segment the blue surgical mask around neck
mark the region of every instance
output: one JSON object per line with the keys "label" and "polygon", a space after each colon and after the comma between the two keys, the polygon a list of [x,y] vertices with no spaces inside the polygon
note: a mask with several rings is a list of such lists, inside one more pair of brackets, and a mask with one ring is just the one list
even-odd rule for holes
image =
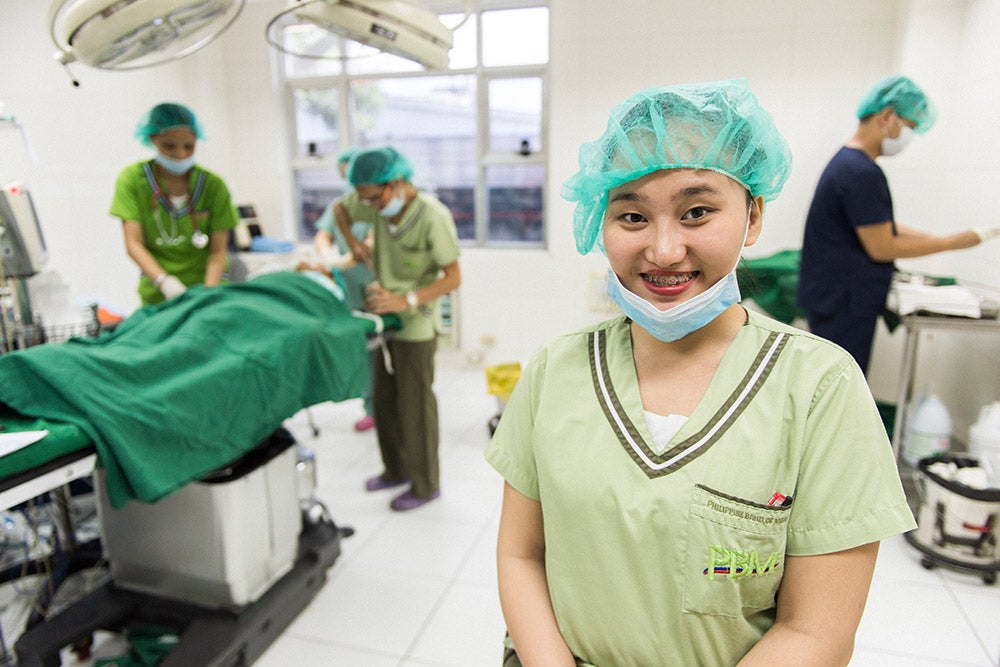
{"label": "blue surgical mask around neck", "polygon": [[405,203],[405,192],[393,196],[390,200],[388,204],[379,211],[381,215],[387,218],[392,218],[401,212]]}
{"label": "blue surgical mask around neck", "polygon": [[154,159],[155,163],[162,167],[171,174],[178,175],[182,175],[188,172],[195,164],[195,160],[193,156],[183,159],[178,160],[158,153]]}
{"label": "blue surgical mask around neck", "polygon": [[[741,301],[735,265],[732,270],[704,292],[667,310],[660,310],[651,303],[628,290],[622,283],[612,268],[608,270],[607,293],[625,315],[660,341],[673,342],[709,324],[731,306]],[[744,238],[744,245],[749,229],[749,213]]]}

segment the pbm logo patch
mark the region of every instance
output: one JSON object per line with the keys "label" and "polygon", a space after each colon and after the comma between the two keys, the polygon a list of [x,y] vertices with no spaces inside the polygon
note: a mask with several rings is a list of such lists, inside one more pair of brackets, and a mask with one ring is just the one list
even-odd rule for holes
{"label": "pbm logo patch", "polygon": [[760,554],[756,551],[749,552],[712,545],[709,549],[709,566],[702,571],[711,581],[716,575],[736,578],[748,576],[760,576],[768,573],[780,567],[780,556],[778,552],[772,552],[764,563],[760,563]]}

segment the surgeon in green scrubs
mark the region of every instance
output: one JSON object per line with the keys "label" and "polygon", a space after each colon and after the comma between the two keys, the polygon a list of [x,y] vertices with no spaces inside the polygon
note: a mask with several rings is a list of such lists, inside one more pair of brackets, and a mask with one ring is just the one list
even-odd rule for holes
{"label": "surgeon in green scrubs", "polygon": [[204,136],[194,113],[185,106],[174,103],[162,103],[153,107],[140,122],[135,133],[139,140],[156,151],[155,157],[127,166],[118,177],[109,214],[122,220],[126,251],[141,271],[138,291],[143,305],[155,304],[181,295],[189,287],[196,284],[217,285],[222,281],[228,258],[228,235],[239,219],[226,184],[219,176],[194,163],[195,143]]}
{"label": "surgeon in green scrubs", "polygon": [[368,287],[365,309],[375,314],[396,313],[403,324],[387,343],[392,362],[391,372],[382,364],[374,364],[374,416],[384,471],[366,480],[365,488],[372,492],[403,486],[409,487],[390,501],[390,508],[398,512],[416,509],[440,496],[439,439],[438,407],[433,388],[439,302],[440,298],[458,288],[461,282],[457,233],[451,212],[432,194],[418,190],[412,183],[413,168],[408,158],[390,146],[361,150],[350,161],[347,176],[356,189],[358,203],[376,211],[374,248],[353,236],[349,226],[355,213],[339,202],[336,207],[345,211],[334,216],[357,261],[371,265],[377,281]]}

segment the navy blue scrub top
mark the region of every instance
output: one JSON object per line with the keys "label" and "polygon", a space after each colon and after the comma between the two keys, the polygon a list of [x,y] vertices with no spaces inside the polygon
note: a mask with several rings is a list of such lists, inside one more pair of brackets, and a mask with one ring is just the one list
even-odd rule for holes
{"label": "navy blue scrub top", "polygon": [[863,152],[854,148],[842,147],[830,161],[820,177],[807,217],[801,254],[798,300],[800,307],[808,313],[829,316],[839,312],[875,316],[882,312],[894,270],[893,262],[875,262],[870,259],[861,245],[855,228],[894,220],[893,207],[887,180],[881,168]]}

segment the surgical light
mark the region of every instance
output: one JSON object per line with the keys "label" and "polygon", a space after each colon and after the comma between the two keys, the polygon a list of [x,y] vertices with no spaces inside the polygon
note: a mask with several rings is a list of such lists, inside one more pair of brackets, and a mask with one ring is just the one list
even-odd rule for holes
{"label": "surgical light", "polygon": [[246,0],[55,0],[50,9],[49,18],[51,36],[59,50],[55,58],[65,65],[75,61],[95,68],[113,70],[135,69],[159,64],[183,57],[206,45],[225,30],[239,14]]}
{"label": "surgical light", "polygon": [[418,63],[430,69],[447,69],[449,61],[448,53],[453,44],[453,30],[443,25],[436,15],[427,9],[406,0],[294,0],[291,4],[270,21],[266,30],[267,41],[278,50],[294,56],[317,59],[330,58],[325,53],[309,49],[307,45],[290,37],[288,28],[297,25],[310,25],[368,46]]}

